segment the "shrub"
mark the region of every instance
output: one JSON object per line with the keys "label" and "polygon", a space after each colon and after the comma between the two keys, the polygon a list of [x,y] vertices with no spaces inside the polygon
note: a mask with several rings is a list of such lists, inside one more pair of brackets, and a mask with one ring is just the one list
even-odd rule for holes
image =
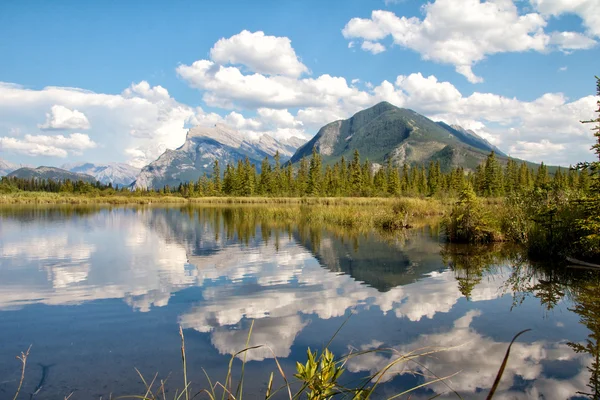
{"label": "shrub", "polygon": [[500,231],[499,223],[481,203],[477,197],[472,187],[468,185],[460,192],[459,201],[455,203],[449,216],[444,219],[443,224],[447,237],[450,242],[466,243],[488,243],[502,241],[503,237]]}

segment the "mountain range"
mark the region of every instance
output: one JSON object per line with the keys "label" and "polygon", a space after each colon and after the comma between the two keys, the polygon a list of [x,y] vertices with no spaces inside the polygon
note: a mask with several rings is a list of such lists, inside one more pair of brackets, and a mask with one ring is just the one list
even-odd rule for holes
{"label": "mountain range", "polygon": [[67,180],[76,181],[80,180],[86,182],[95,183],[96,179],[94,176],[67,171],[63,169],[45,166],[41,166],[36,168],[23,167],[13,171],[6,175],[9,177],[15,177],[25,179],[38,179],[58,181],[63,181]]}
{"label": "mountain range", "polygon": [[[443,172],[461,165],[466,171],[473,170],[484,161],[491,151],[495,151],[501,164],[507,163],[508,156],[492,144],[472,131],[459,126],[434,121],[412,110],[399,108],[387,102],[382,102],[372,107],[358,112],[349,119],[334,121],[322,127],[310,141],[295,137],[279,140],[265,134],[258,138],[247,138],[233,128],[220,124],[211,127],[199,126],[190,129],[183,145],[174,150],[167,150],[155,160],[140,170],[125,164],[114,163],[98,165],[89,163],[67,164],[61,169],[45,167],[43,172],[29,168],[22,168],[10,175],[27,177],[54,176],[60,179],[83,179],[75,174],[93,178],[105,184],[129,185],[133,188],[161,188],[166,185],[175,186],[182,182],[195,181],[204,174],[211,176],[215,159],[220,161],[222,172],[228,163],[235,163],[248,157],[260,172],[261,161],[266,157],[272,162],[276,152],[280,154],[280,161],[296,164],[304,157],[309,158],[314,148],[322,156],[324,164],[332,164],[344,157],[350,161],[355,150],[359,151],[362,160],[367,159],[375,165],[382,165],[390,160],[396,167],[404,164],[417,165],[439,162]],[[7,174],[19,166],[0,160],[0,175]],[[538,164],[528,163],[531,168]]]}
{"label": "mountain range", "polygon": [[140,171],[140,169],[124,163],[95,164],[89,163],[75,163],[73,164],[65,164],[60,167],[63,169],[71,172],[94,176],[97,181],[98,181],[104,184],[112,184],[114,188],[117,184],[119,187],[132,185]]}
{"label": "mountain range", "polygon": [[212,127],[197,126],[189,130],[184,145],[174,150],[166,150],[159,158],[142,169],[134,184],[134,188],[160,188],[166,185],[175,186],[182,182],[195,181],[205,173],[210,176],[213,171],[214,160],[218,160],[223,169],[227,163],[235,163],[248,157],[250,161],[259,167],[262,161],[266,157],[272,161],[278,151],[282,161],[288,160],[305,140],[296,137],[292,137],[286,140],[278,140],[266,134],[257,139],[245,138],[237,131],[225,125],[218,124]]}

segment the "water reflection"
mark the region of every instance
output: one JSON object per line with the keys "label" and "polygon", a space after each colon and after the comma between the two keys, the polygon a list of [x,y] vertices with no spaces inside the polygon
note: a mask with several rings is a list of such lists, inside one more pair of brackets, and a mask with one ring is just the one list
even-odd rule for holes
{"label": "water reflection", "polygon": [[[110,319],[128,324],[133,336],[145,337],[137,313],[160,316],[175,334],[177,324],[197,334],[197,346],[206,341],[217,354],[205,350],[197,355],[199,365],[226,363],[217,357],[233,354],[246,346],[250,320],[256,321],[249,345],[268,345],[246,353],[249,361],[264,362],[275,357],[292,361],[303,357],[306,346],[321,347],[351,310],[355,314],[333,344],[336,353],[390,346],[402,353],[425,347],[446,349],[413,365],[400,364],[386,373],[384,391],[395,392],[424,381],[423,376],[459,374],[447,382],[434,384],[414,395],[419,398],[452,397],[452,389],[465,398],[478,398],[490,387],[513,333],[527,327],[534,331],[515,344],[497,398],[569,398],[578,394],[596,397],[598,382],[598,335],[600,331],[600,286],[593,273],[559,270],[529,262],[517,249],[505,246],[482,248],[441,245],[436,228],[425,228],[389,235],[302,224],[298,227],[267,218],[260,207],[228,208],[182,208],[0,208],[0,309],[14,321],[29,322],[37,317],[35,305],[74,306],[65,312],[92,309],[94,304],[104,304]],[[161,338],[157,336],[137,350],[138,364],[111,368],[111,357],[95,360],[96,368],[103,371],[114,392],[132,393],[117,380],[124,369],[153,365],[143,349]],[[95,315],[90,313],[70,322],[69,329],[46,326],[45,342],[67,339],[74,328],[106,338],[116,335],[93,322]],[[378,352],[352,359],[348,371],[363,376],[376,372],[389,362],[389,356]],[[13,358],[21,349],[9,339],[0,350],[1,359]],[[86,379],[76,373],[62,383],[62,390]],[[36,398],[43,399],[67,394],[49,387]],[[70,348],[68,352],[90,352],[89,348]],[[113,350],[123,352],[117,341]],[[256,385],[266,378],[259,374]]]}

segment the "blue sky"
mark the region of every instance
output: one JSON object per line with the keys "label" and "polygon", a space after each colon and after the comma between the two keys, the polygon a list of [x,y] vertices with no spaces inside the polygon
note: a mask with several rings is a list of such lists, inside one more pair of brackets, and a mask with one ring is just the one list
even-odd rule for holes
{"label": "blue sky", "polygon": [[225,122],[252,138],[265,134],[280,138],[315,135],[319,127],[383,100],[421,112],[427,116],[468,127],[517,157],[566,165],[591,157],[592,133],[577,120],[594,116],[594,77],[598,72],[600,9],[593,4],[598,0],[516,0],[474,0],[388,1],[347,0],[341,1],[228,1],[214,2],[104,1],[100,2],[64,1],[5,1],[0,3],[0,83],[0,158],[17,163],[56,165],[73,161],[148,163],[161,151],[182,145],[187,126]]}

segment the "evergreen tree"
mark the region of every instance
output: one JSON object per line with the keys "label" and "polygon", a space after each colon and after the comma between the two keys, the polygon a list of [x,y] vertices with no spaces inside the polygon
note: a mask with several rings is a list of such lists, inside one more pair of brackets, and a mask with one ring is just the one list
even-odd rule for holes
{"label": "evergreen tree", "polygon": [[219,161],[215,159],[213,169],[213,183],[215,194],[216,195],[220,195],[222,190],[221,178],[221,174],[220,170]]}
{"label": "evergreen tree", "polygon": [[547,168],[545,164],[542,162],[538,168],[537,172],[536,172],[534,184],[535,188],[537,188],[541,189],[546,188],[550,181]]}
{"label": "evergreen tree", "polygon": [[357,149],[355,149],[352,162],[350,166],[350,177],[351,195],[356,196],[360,196],[362,192],[363,179],[359,153]]}
{"label": "evergreen tree", "polygon": [[374,176],[373,183],[374,191],[376,195],[386,195],[387,193],[387,178],[385,169],[381,166],[377,171]]}
{"label": "evergreen tree", "polygon": [[262,195],[266,195],[271,194],[270,189],[271,191],[272,186],[271,182],[272,176],[271,166],[269,162],[268,157],[265,156],[261,164],[261,171],[260,176],[258,193]]}
{"label": "evergreen tree", "polygon": [[483,192],[484,196],[498,196],[503,195],[504,191],[502,168],[497,160],[494,150],[488,156],[485,163],[484,169]]}
{"label": "evergreen tree", "polygon": [[348,168],[344,156],[342,156],[340,162],[339,175],[339,179],[338,177],[339,182],[340,194],[345,195],[349,194],[348,193]]}
{"label": "evergreen tree", "polygon": [[243,165],[243,169],[241,187],[241,191],[243,196],[252,196],[255,191],[255,187],[256,173],[254,165],[250,161],[248,157],[246,157]]}
{"label": "evergreen tree", "polygon": [[296,192],[298,196],[303,196],[307,194],[308,181],[309,169],[309,163],[304,156],[300,161],[300,163],[296,179]]}
{"label": "evergreen tree", "polygon": [[292,164],[288,162],[288,163],[285,170],[285,191],[286,195],[290,196],[294,194],[296,189],[295,184],[293,170]]}
{"label": "evergreen tree", "polygon": [[317,152],[316,147],[313,147],[312,154],[310,162],[308,182],[308,194],[311,196],[319,196],[321,193],[321,184],[322,176],[321,178],[322,168],[322,163],[320,154]]}

